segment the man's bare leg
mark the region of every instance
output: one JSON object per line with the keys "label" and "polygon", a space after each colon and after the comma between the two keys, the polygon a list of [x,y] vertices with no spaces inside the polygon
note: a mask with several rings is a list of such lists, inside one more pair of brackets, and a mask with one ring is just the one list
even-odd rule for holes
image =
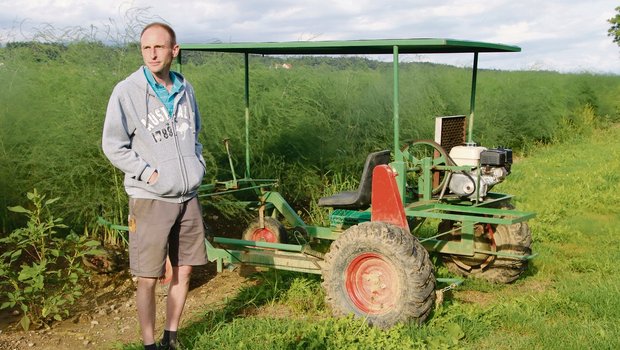
{"label": "man's bare leg", "polygon": [[138,315],[138,319],[140,326],[143,341],[145,345],[152,344],[155,342],[154,338],[155,326],[156,312],[155,291],[157,279],[155,278],[138,277],[136,296],[136,303]]}
{"label": "man's bare leg", "polygon": [[192,266],[179,266],[172,268],[173,274],[168,290],[166,314],[166,321],[164,329],[170,331],[177,331],[179,326],[181,316],[185,303],[188,292],[191,272],[192,270]]}

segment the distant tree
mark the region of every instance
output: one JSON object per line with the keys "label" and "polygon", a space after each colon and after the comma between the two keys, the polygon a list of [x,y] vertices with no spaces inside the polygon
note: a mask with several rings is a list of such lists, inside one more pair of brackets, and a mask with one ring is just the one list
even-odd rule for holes
{"label": "distant tree", "polygon": [[616,13],[615,17],[609,19],[608,22],[612,25],[611,27],[608,31],[608,36],[612,37],[614,42],[618,44],[620,47],[620,6],[619,6],[615,8],[615,9],[617,13]]}

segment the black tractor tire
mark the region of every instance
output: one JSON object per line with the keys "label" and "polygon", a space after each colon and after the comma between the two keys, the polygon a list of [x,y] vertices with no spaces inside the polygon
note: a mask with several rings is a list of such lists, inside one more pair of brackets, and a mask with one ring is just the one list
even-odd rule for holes
{"label": "black tractor tire", "polygon": [[[456,274],[467,277],[480,278],[495,283],[511,283],[518,279],[528,268],[528,260],[515,259],[514,257],[505,257],[492,255],[476,254],[475,258],[470,258],[457,255],[442,255],[442,259],[448,270]],[[475,224],[474,246],[491,246],[497,252],[523,256],[531,254],[532,233],[526,221],[509,225]],[[455,221],[443,220],[438,227],[438,232],[445,232],[455,228]],[[455,229],[452,233],[439,238],[445,240],[459,241],[461,233],[459,229]]]}
{"label": "black tractor tire", "polygon": [[261,241],[271,243],[287,243],[288,241],[287,232],[283,225],[277,220],[271,217],[264,217],[264,227],[261,227],[260,222],[258,219],[254,221],[247,227],[242,236],[243,240],[256,241]]}
{"label": "black tractor tire", "polygon": [[435,280],[432,263],[426,250],[415,237],[396,226],[380,222],[366,222],[349,228],[337,239],[332,243],[325,257],[322,273],[323,280],[322,285],[326,293],[326,302],[332,309],[335,316],[344,316],[352,313],[355,317],[364,318],[369,324],[382,328],[388,328],[398,323],[413,321],[420,324],[427,318],[433,307],[435,298]]}

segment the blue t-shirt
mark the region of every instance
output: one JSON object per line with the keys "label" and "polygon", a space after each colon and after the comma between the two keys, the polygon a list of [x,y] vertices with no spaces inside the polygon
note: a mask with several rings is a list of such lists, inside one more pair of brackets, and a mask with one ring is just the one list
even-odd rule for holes
{"label": "blue t-shirt", "polygon": [[168,116],[171,118],[174,114],[174,101],[175,97],[182,89],[183,85],[181,80],[176,73],[170,71],[170,75],[173,85],[170,92],[162,85],[156,82],[153,76],[151,71],[147,68],[143,67],[144,74],[149,84],[153,89],[160,100],[164,105],[168,112]]}

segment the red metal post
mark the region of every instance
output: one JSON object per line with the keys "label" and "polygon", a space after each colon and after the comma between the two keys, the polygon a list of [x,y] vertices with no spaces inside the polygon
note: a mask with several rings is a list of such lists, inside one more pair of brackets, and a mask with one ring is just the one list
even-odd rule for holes
{"label": "red metal post", "polygon": [[409,232],[409,228],[405,213],[403,204],[396,181],[396,174],[389,165],[379,165],[374,168],[372,180],[371,215],[371,221],[375,221],[386,222],[400,227]]}

